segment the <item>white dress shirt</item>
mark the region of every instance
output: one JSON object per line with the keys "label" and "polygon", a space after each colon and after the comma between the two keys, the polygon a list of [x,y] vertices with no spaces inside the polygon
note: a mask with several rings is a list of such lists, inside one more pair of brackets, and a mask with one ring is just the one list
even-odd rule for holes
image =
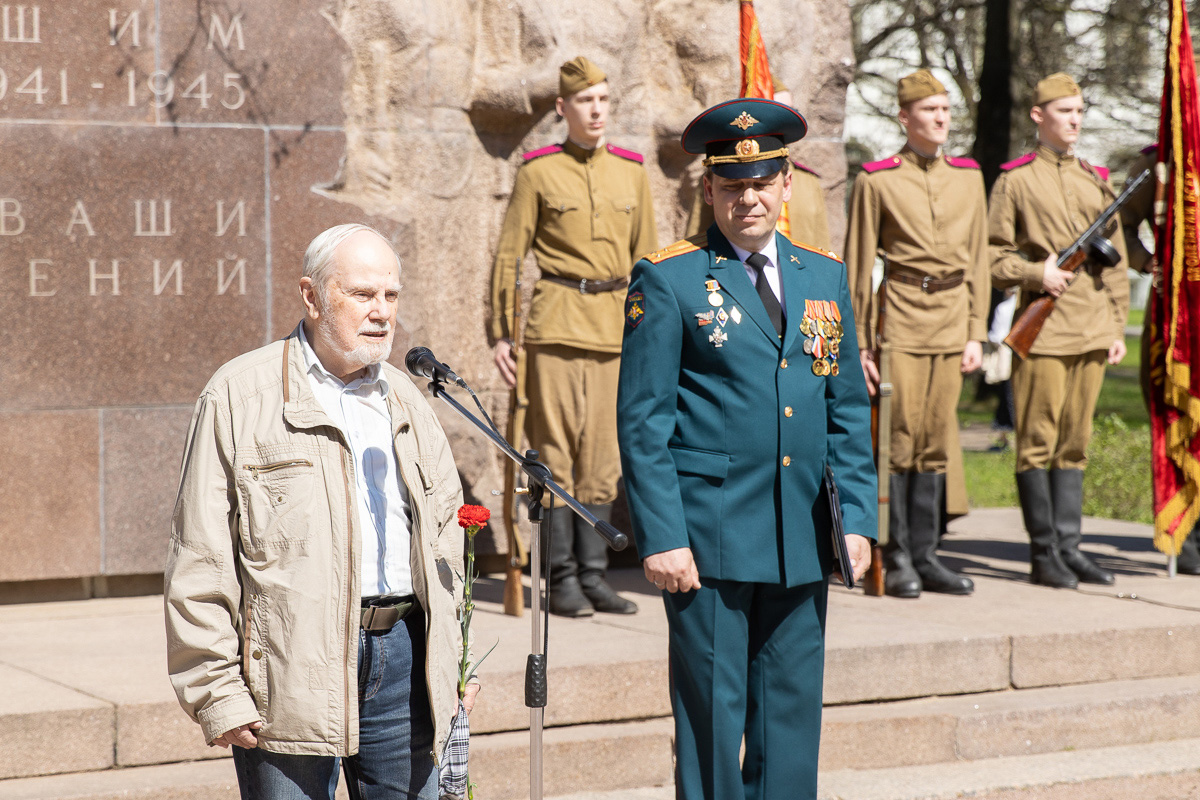
{"label": "white dress shirt", "polygon": [[[763,274],[779,302],[784,315],[786,317],[786,302],[780,284],[780,274],[778,264],[778,253],[776,237],[772,235],[767,244],[760,252],[768,259],[768,263],[763,270]],[[757,272],[745,262],[751,253],[730,242],[732,248],[737,256],[742,262],[752,285],[757,286]]]}
{"label": "white dress shirt", "polygon": [[408,492],[400,476],[392,438],[392,426],[386,399],[390,387],[378,364],[368,367],[363,377],[345,384],[326,370],[317,357],[301,327],[300,338],[310,384],[320,405],[346,437],[352,453],[361,544],[361,593],[363,597],[388,594],[404,595],[413,593],[410,559],[411,522]]}

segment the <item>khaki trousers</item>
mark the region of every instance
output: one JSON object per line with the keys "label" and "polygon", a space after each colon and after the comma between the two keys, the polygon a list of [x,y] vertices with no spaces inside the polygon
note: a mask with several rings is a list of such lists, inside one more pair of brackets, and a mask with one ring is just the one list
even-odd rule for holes
{"label": "khaki trousers", "polygon": [[1107,352],[1102,349],[1083,354],[1068,356],[1031,356],[1014,364],[1012,383],[1015,409],[1016,457],[1016,472],[1049,467],[1053,469],[1083,469],[1086,465],[1086,449],[1092,430],[1092,420],[1104,376]]}
{"label": "khaki trousers", "polygon": [[891,351],[891,380],[893,387],[891,418],[891,440],[890,471],[895,474],[909,472],[946,473],[951,449],[958,447],[957,435],[951,436],[951,425],[957,431],[956,409],[962,384],[961,353],[937,354],[916,354]]}
{"label": "khaki trousers", "polygon": [[[616,400],[620,360],[619,354],[591,351],[563,345],[529,344],[527,350],[529,358],[527,388],[529,403],[526,419],[526,434],[533,448],[539,450],[539,460],[549,468],[555,481],[583,504],[609,504],[615,501],[620,468],[616,428]],[[549,504],[550,496],[547,492],[545,503]]]}

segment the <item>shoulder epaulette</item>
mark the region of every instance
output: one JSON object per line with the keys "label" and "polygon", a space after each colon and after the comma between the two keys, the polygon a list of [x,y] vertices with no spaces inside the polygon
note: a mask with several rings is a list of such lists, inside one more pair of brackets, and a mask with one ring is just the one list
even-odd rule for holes
{"label": "shoulder epaulette", "polygon": [[959,157],[945,156],[944,159],[947,164],[953,167],[969,169],[981,169],[979,163],[973,159],[968,157]]}
{"label": "shoulder epaulette", "polygon": [[1140,154],[1147,155],[1158,150],[1159,144],[1155,142],[1141,149]]}
{"label": "shoulder epaulette", "polygon": [[658,251],[644,256],[645,260],[656,264],[673,257],[699,250],[707,245],[707,233],[703,232],[692,237],[678,241]]}
{"label": "shoulder epaulette", "polygon": [[1101,180],[1106,182],[1109,178],[1109,169],[1105,167],[1091,165],[1085,159],[1079,159],[1080,164],[1088,171],[1097,176]]}
{"label": "shoulder epaulette", "polygon": [[644,160],[642,154],[607,143],[606,148],[608,152],[614,155],[637,163],[642,164]]}
{"label": "shoulder epaulette", "polygon": [[795,240],[787,236],[789,242],[796,247],[828,258],[843,264],[842,260],[833,252],[804,243]]}
{"label": "shoulder epaulette", "polygon": [[526,163],[540,157],[554,153],[562,152],[563,148],[561,144],[553,144],[524,154],[523,158]]}
{"label": "shoulder epaulette", "polygon": [[1011,161],[1005,163],[1000,166],[1001,171],[1010,171],[1014,169],[1025,165],[1034,161],[1037,157],[1036,152],[1029,152]]}
{"label": "shoulder epaulette", "polygon": [[861,168],[868,173],[873,173],[879,171],[891,169],[897,167],[901,164],[901,159],[898,155],[889,158],[873,162],[864,163]]}
{"label": "shoulder epaulette", "polygon": [[812,175],[815,177],[820,178],[820,175],[816,171],[809,167],[797,161],[793,160],[792,165],[797,169]]}

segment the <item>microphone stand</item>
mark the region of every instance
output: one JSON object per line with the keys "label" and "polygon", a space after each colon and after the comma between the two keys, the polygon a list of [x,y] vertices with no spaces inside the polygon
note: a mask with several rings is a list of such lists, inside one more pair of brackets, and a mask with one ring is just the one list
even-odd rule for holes
{"label": "microphone stand", "polygon": [[[428,385],[431,395],[443,401],[463,418],[471,423],[528,476],[528,514],[531,525],[529,556],[532,588],[531,597],[531,652],[527,659],[525,682],[525,701],[530,710],[530,800],[543,800],[543,771],[542,744],[544,724],[544,711],[547,701],[547,664],[539,616],[541,612],[541,559],[540,530],[542,522],[542,500],[547,489],[592,526],[596,532],[615,550],[622,550],[629,544],[627,535],[605,521],[599,520],[553,480],[550,470],[537,460],[537,452],[532,450],[520,455],[497,430],[483,422],[449,395],[435,372]],[[548,629],[548,609],[546,623]]]}

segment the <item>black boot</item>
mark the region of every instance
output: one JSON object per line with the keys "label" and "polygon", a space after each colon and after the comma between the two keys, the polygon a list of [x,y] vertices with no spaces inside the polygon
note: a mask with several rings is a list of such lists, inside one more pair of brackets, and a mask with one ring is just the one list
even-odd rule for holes
{"label": "black boot", "polygon": [[1184,541],[1176,561],[1176,570],[1178,574],[1200,575],[1200,549],[1197,545],[1194,531]]}
{"label": "black boot", "polygon": [[1020,472],[1015,475],[1024,523],[1030,539],[1031,582],[1056,588],[1076,589],[1078,585],[1078,578],[1062,561],[1057,544],[1057,537],[1053,522],[1049,478],[1045,469],[1036,468]]}
{"label": "black boot", "polygon": [[570,509],[559,507],[546,516],[548,523],[543,521],[543,531],[550,533],[548,547],[549,610],[553,614],[569,617],[581,617],[590,616],[595,612],[592,605],[582,591],[574,551],[574,514]]}
{"label": "black boot", "polygon": [[[579,580],[584,594],[596,611],[605,613],[626,614],[636,613],[638,609],[636,604],[620,596],[607,582],[604,577],[608,566],[608,546],[605,540],[580,517],[574,515],[575,552],[579,565]],[[610,504],[585,504],[586,508],[601,521],[610,522],[612,508]]]}
{"label": "black boot", "polygon": [[919,473],[912,473],[910,483],[909,506],[909,532],[913,564],[926,591],[956,595],[968,595],[973,593],[974,585],[970,578],[957,574],[940,563],[936,553],[941,527],[940,518],[944,500],[946,475],[942,473]]}
{"label": "black boot", "polygon": [[912,564],[908,523],[908,494],[911,472],[889,475],[889,517],[888,542],[883,548],[885,572],[885,593],[890,596],[905,598],[918,598],[922,588],[921,579]]}
{"label": "black boot", "polygon": [[1084,583],[1111,585],[1115,582],[1115,576],[1094,563],[1091,558],[1078,549],[1082,539],[1082,507],[1083,471],[1075,469],[1050,469],[1049,474],[1054,523],[1058,538],[1059,551],[1066,566]]}

